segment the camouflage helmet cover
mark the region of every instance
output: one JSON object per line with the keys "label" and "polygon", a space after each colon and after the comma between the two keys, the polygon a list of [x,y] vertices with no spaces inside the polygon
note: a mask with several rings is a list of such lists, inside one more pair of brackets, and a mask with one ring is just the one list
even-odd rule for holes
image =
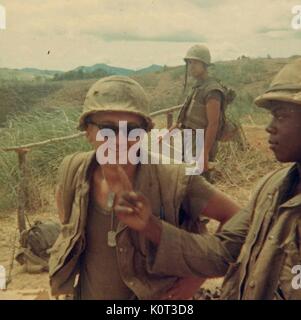
{"label": "camouflage helmet cover", "polygon": [[272,82],[269,88],[266,92],[255,99],[255,102],[259,107],[270,108],[272,101],[280,101],[293,103],[301,106],[301,57],[284,66],[280,71],[275,77]]}
{"label": "camouflage helmet cover", "polygon": [[209,66],[210,64],[211,66],[211,55],[209,49],[204,45],[199,44],[192,46],[188,51],[184,59],[186,63],[189,60],[196,60],[200,61]]}
{"label": "camouflage helmet cover", "polygon": [[137,82],[126,76],[110,76],[101,79],[92,85],[87,94],[85,100],[82,113],[80,117],[78,129],[83,131],[86,127],[85,118],[93,113],[110,111],[111,112],[128,112],[136,114],[143,118],[146,126],[146,130],[152,129],[154,125],[150,116],[149,115],[149,105],[147,97],[144,90]]}

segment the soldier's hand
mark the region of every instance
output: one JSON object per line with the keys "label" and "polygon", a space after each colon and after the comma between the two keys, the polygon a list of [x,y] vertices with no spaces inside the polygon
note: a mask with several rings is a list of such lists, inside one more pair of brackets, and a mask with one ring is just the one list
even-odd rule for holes
{"label": "soldier's hand", "polygon": [[134,192],[132,184],[127,175],[122,168],[118,166],[117,171],[120,178],[123,183],[123,192],[117,196],[116,202],[114,206],[114,211],[120,221],[127,225],[131,228],[139,232],[143,232],[146,237],[155,244],[159,244],[162,230],[161,222],[153,216],[152,212],[152,208],[150,203],[148,199],[144,195],[140,193]]}
{"label": "soldier's hand", "polygon": [[192,299],[195,293],[197,292],[201,285],[204,281],[204,279],[193,277],[187,277],[183,278],[179,278],[174,284],[166,293],[161,296],[161,300],[187,300]]}
{"label": "soldier's hand", "polygon": [[120,221],[121,221],[127,225],[131,228],[137,231],[144,231],[148,225],[152,212],[151,206],[149,201],[143,194],[132,191],[128,192],[125,192],[121,194],[114,207],[114,211]]}

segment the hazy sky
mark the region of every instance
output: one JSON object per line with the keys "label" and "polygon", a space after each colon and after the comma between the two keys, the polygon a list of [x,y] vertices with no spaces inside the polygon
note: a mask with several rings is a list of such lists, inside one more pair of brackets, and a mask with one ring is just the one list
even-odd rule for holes
{"label": "hazy sky", "polygon": [[293,30],[291,26],[293,6],[301,4],[300,0],[160,0],[0,0],[0,4],[6,8],[7,29],[0,31],[0,66],[13,68],[28,67],[68,70],[81,65],[91,65],[97,63],[105,63],[120,67],[138,68],[154,64],[178,65],[183,64],[183,57],[190,46],[197,43],[206,43],[210,49],[214,60],[223,60],[234,59],[243,54],[254,57],[267,55],[283,57],[301,53],[301,30]]}

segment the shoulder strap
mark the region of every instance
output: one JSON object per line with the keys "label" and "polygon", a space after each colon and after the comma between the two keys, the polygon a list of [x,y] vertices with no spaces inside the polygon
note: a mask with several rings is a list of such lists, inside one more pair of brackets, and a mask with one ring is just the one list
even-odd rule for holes
{"label": "shoulder strap", "polygon": [[85,162],[88,157],[90,153],[77,152],[64,158],[61,164],[59,171],[61,183],[60,185],[62,197],[62,201],[64,210],[64,219],[63,223],[68,223],[70,216],[75,193],[77,173],[81,165]]}

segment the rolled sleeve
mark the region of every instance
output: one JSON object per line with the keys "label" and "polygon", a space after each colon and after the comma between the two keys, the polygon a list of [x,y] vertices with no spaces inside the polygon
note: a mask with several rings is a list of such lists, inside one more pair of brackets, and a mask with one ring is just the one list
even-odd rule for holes
{"label": "rolled sleeve", "polygon": [[[200,176],[193,176],[187,190],[186,195],[183,201],[183,207],[189,216],[192,220],[196,220],[198,218],[205,218],[201,214],[207,206],[208,202],[215,192],[214,186],[207,182],[204,177]],[[208,220],[208,218],[205,219]]]}
{"label": "rolled sleeve", "polygon": [[205,99],[205,103],[209,103],[207,102],[211,99],[214,99],[220,102],[221,104],[223,95],[222,92],[219,90],[213,90],[211,91],[206,95]]}
{"label": "rolled sleeve", "polygon": [[165,222],[162,222],[162,230],[160,243],[157,247],[150,243],[150,254],[148,260],[148,267],[150,272],[176,276],[180,277],[191,276],[203,277],[207,278],[224,276],[228,269],[230,263],[234,263],[238,256],[247,234],[249,225],[248,220],[249,213],[244,210],[232,217],[222,230],[222,231],[214,235],[208,234],[194,234],[175,227]]}

